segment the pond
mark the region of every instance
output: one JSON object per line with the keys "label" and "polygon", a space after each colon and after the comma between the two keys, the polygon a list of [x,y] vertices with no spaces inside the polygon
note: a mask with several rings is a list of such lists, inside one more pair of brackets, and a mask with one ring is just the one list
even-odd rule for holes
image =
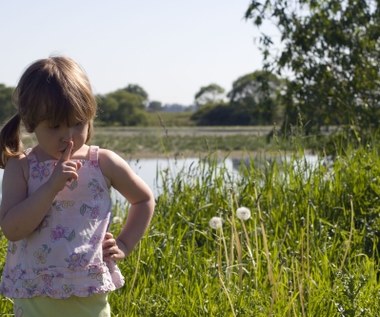
{"label": "pond", "polygon": [[[131,167],[148,185],[153,191],[156,197],[162,192],[161,174],[164,173],[173,178],[181,172],[186,172],[200,164],[200,158],[153,158],[151,159],[143,159],[128,161]],[[242,161],[241,159],[236,159],[226,158],[218,163],[231,175],[238,175],[238,168]],[[318,157],[314,155],[307,155],[305,158],[309,164],[316,164],[318,161]],[[113,200],[123,203],[126,200],[117,193],[112,192]],[[0,169],[0,179],[2,179],[3,171],[4,170]],[[1,187],[2,185],[0,181],[0,199],[1,197]]]}
{"label": "pond", "polygon": [[[189,169],[195,164],[199,164],[199,159],[195,158],[178,159],[170,158],[165,159],[159,158],[160,159],[155,158],[153,159],[143,159],[128,161],[128,163],[131,167],[148,185],[153,191],[156,196],[161,193],[161,189],[160,174],[164,171],[173,177],[175,177],[180,171]],[[233,162],[231,159],[227,159],[224,164],[228,171],[232,172],[234,171]],[[117,193],[113,193],[113,198],[119,200],[123,200]],[[3,173],[3,169],[0,169],[0,180],[2,179]],[[0,199],[1,197],[1,191],[2,185],[0,181]]]}
{"label": "pond", "polygon": [[[200,158],[188,158],[184,159],[172,158],[158,158],[154,159],[142,159],[127,162],[131,167],[147,184],[153,191],[156,197],[162,192],[162,175],[164,174],[174,178],[182,171],[187,171],[200,164]],[[234,163],[232,159],[227,159],[223,162],[219,162],[227,169],[229,173],[237,173],[236,166],[234,168]],[[113,199],[122,202],[125,200],[115,191],[113,194]]]}

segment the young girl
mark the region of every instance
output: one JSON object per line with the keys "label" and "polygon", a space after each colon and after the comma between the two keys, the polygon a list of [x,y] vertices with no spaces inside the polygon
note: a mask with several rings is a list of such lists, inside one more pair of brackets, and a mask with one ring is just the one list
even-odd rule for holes
{"label": "young girl", "polygon": [[[0,221],[2,232],[9,241],[7,256],[0,286],[0,291],[3,295],[14,299],[14,312],[17,317],[69,316],[74,317],[111,316],[106,294],[123,286],[124,280],[115,262],[126,257],[142,237],[150,222],[154,209],[154,198],[150,189],[131,169],[124,159],[109,150],[87,145],[93,129],[93,120],[96,114],[96,103],[87,77],[77,63],[67,57],[52,57],[36,61],[25,70],[15,91],[15,96],[18,112],[3,128],[0,135],[0,167],[4,168]],[[111,215],[110,186],[122,194],[130,204],[126,223],[116,240],[107,230]],[[27,132],[36,134],[37,145],[23,152],[20,138],[20,126],[22,122]]]}

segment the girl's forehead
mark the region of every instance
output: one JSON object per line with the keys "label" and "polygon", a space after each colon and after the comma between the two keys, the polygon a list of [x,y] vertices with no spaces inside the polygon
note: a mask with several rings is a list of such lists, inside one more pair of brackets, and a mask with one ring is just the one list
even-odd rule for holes
{"label": "girl's forehead", "polygon": [[38,121],[47,121],[55,125],[57,124],[61,124],[65,123],[69,125],[85,121],[89,121],[89,118],[85,116],[83,112],[81,113],[72,108],[63,110],[61,109],[55,109],[53,108],[47,109],[47,107],[43,107],[39,112],[37,115],[38,117]]}
{"label": "girl's forehead", "polygon": [[58,124],[65,124],[69,126],[74,125],[80,122],[85,122],[90,121],[86,118],[82,118],[78,116],[72,115],[60,115],[62,116],[45,117],[44,120],[50,123],[55,125]]}

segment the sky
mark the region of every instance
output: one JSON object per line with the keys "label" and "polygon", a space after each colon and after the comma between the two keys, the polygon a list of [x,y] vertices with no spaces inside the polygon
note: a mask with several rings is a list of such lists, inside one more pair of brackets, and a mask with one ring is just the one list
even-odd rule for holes
{"label": "sky", "polygon": [[110,0],[63,0],[59,1],[37,0],[0,0],[0,83],[14,87],[27,66],[35,60],[53,55],[64,55],[72,57],[82,66],[88,75],[95,94],[105,94],[132,84],[140,85],[148,94],[150,100],[159,101],[163,104],[177,104],[188,105],[193,103],[195,94],[204,86],[215,82],[229,92],[235,80],[248,73],[261,69],[262,57],[257,45],[259,32],[251,22],[244,19],[244,14],[250,2],[249,0]]}

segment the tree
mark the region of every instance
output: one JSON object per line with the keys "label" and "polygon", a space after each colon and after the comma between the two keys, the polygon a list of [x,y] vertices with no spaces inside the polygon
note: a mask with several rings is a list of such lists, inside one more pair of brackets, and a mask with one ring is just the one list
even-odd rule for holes
{"label": "tree", "polygon": [[162,110],[162,103],[158,101],[150,101],[148,105],[148,110],[152,112],[157,112]]}
{"label": "tree", "polygon": [[97,100],[99,107],[98,111],[97,120],[98,120],[105,123],[112,123],[118,121],[116,120],[116,116],[115,114],[118,108],[118,101],[109,94],[107,95],[99,95],[97,96]]}
{"label": "tree", "polygon": [[224,96],[225,90],[220,86],[217,84],[213,83],[206,86],[201,87],[199,91],[195,94],[194,101],[195,104],[198,108],[207,104],[214,104],[222,102],[224,100]]}
{"label": "tree", "polygon": [[15,88],[5,86],[4,84],[0,84],[0,124],[4,123],[7,120],[13,115],[17,112],[12,102],[12,97],[14,89]]}
{"label": "tree", "polygon": [[217,86],[210,85],[202,88],[196,95],[196,99],[205,101],[205,103],[198,101],[198,105],[201,105],[191,118],[199,125],[270,125],[281,118],[281,105],[279,101],[279,96],[283,83],[277,76],[267,71],[255,71],[255,72],[244,75],[233,82],[233,86],[231,90],[227,95],[229,102],[215,98],[213,99],[209,97],[215,95],[215,92],[220,91]]}
{"label": "tree", "polygon": [[380,14],[379,1],[361,0],[252,0],[246,12],[246,18],[251,20],[260,29],[265,23],[272,22],[277,26],[280,33],[281,45],[277,48],[281,51],[276,57],[271,54],[274,41],[268,34],[262,34],[261,39],[265,67],[276,71],[280,74],[284,72],[289,74],[285,98],[287,122],[295,125],[299,114],[303,118],[307,132],[318,131],[322,125],[333,124],[354,124],[363,129],[379,126],[380,105],[379,91],[380,73],[379,69],[380,51]]}
{"label": "tree", "polygon": [[234,112],[234,108],[224,103],[219,104],[207,104],[201,107],[199,110],[192,114],[191,119],[197,123],[197,125],[204,126],[226,125],[224,126],[232,125],[243,125],[244,123],[240,122],[236,122]]}
{"label": "tree", "polygon": [[125,88],[121,90],[123,90],[128,92],[139,96],[143,99],[144,103],[147,103],[148,97],[148,93],[140,86],[136,84],[130,84]]}
{"label": "tree", "polygon": [[104,122],[110,124],[117,123],[125,126],[130,125],[128,126],[142,124],[146,123],[145,109],[145,105],[146,99],[140,94],[132,93],[126,89],[120,89],[116,91],[108,94],[104,96],[99,97],[99,119]]}
{"label": "tree", "polygon": [[264,71],[256,71],[240,77],[233,82],[232,89],[227,95],[230,99],[230,105],[236,108],[235,114],[242,118],[241,120],[247,124],[255,124],[270,125],[274,123],[274,121],[279,120],[281,116],[280,112],[281,108],[280,99],[280,95],[283,83],[277,76],[268,71],[262,70]]}

